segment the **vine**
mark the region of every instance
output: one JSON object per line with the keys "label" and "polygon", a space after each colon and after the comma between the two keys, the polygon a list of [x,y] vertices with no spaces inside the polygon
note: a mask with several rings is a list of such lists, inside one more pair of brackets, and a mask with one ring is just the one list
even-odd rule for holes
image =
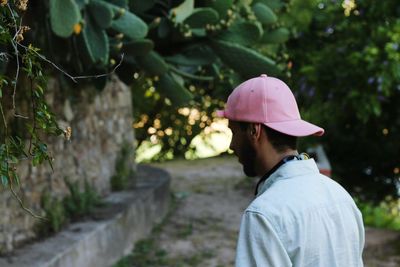
{"label": "vine", "polygon": [[[39,49],[31,45],[25,46],[20,43],[24,40],[24,34],[31,29],[22,24],[23,13],[27,10],[28,0],[19,0],[13,1],[1,0],[0,5],[1,10],[0,33],[0,45],[4,50],[0,52],[0,65],[1,69],[0,80],[0,103],[1,123],[4,127],[0,131],[1,135],[0,150],[0,179],[3,187],[8,187],[12,194],[17,200],[21,207],[35,218],[46,219],[33,213],[30,209],[26,208],[15,190],[15,186],[20,187],[20,179],[17,173],[17,164],[23,160],[29,160],[34,167],[47,161],[52,168],[52,158],[42,137],[50,135],[58,136],[64,133],[66,139],[70,137],[71,129],[62,130],[59,126],[45,99],[45,94],[47,81],[41,66],[41,58],[38,53]],[[28,95],[31,110],[24,114],[17,109],[17,97],[19,93]],[[29,137],[29,142],[27,146],[24,141],[26,136],[20,136],[9,126],[20,123],[21,119],[24,128]],[[27,83],[20,82],[24,77]]]}
{"label": "vine", "polygon": [[[48,64],[76,83],[81,79],[94,79],[109,76],[123,63],[124,54],[120,55],[120,61],[110,72],[93,75],[72,76],[56,64],[41,54],[39,49],[30,44],[23,44],[24,34],[31,29],[23,24],[22,18],[28,7],[28,0],[0,0],[0,105],[1,123],[4,127],[0,129],[0,182],[3,187],[8,187],[23,209],[36,218],[44,218],[34,214],[31,210],[27,209],[15,191],[14,186],[20,186],[20,181],[17,171],[17,164],[23,160],[29,160],[34,167],[47,161],[53,170],[52,163],[53,159],[43,138],[45,136],[58,136],[63,135],[68,141],[72,133],[71,127],[62,130],[57,122],[54,114],[46,101],[45,96],[47,81],[42,65],[43,61]],[[28,97],[30,109],[24,114],[17,110],[17,97],[19,93]],[[11,125],[18,125],[22,121],[24,131],[13,132]],[[24,136],[19,136],[18,133],[28,133]],[[29,140],[27,145],[23,140]]]}

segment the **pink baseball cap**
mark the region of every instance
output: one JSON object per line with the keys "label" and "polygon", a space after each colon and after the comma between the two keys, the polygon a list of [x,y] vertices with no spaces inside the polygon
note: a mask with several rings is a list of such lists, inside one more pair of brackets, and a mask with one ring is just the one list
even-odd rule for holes
{"label": "pink baseball cap", "polygon": [[218,116],[228,118],[229,120],[249,122],[257,123],[261,123],[277,131],[288,135],[301,137],[302,136],[316,135],[320,136],[324,134],[324,129],[301,119],[297,104],[294,95],[286,84],[279,79],[262,74],[261,76],[247,80],[234,89],[228,98],[225,110],[216,111]]}

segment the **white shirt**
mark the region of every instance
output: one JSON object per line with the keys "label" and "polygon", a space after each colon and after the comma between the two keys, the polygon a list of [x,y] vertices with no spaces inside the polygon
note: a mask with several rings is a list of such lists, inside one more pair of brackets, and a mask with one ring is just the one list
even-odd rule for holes
{"label": "white shirt", "polygon": [[237,247],[236,267],[287,267],[291,266],[300,267],[363,267],[362,256],[365,235],[362,216],[350,195],[336,182],[320,173],[313,159],[289,161],[280,167],[262,185],[256,199],[247,208],[242,218]]}

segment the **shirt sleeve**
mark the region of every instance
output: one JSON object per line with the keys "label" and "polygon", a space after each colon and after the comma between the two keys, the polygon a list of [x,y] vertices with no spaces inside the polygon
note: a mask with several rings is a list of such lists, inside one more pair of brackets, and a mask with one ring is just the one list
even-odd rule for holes
{"label": "shirt sleeve", "polygon": [[256,212],[246,211],[242,218],[237,246],[237,250],[235,266],[238,267],[273,267],[277,266],[284,267],[288,267],[292,266],[290,259],[283,245],[276,232],[269,221],[262,215]]}

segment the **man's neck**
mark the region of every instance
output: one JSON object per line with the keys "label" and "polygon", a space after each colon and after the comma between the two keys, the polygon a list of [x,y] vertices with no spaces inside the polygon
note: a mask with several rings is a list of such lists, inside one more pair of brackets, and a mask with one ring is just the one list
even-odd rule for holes
{"label": "man's neck", "polygon": [[258,175],[261,176],[268,172],[284,158],[291,155],[297,155],[299,154],[297,150],[287,150],[284,152],[279,153],[274,150],[275,153],[267,153],[263,155],[265,156],[259,169],[257,172]]}

